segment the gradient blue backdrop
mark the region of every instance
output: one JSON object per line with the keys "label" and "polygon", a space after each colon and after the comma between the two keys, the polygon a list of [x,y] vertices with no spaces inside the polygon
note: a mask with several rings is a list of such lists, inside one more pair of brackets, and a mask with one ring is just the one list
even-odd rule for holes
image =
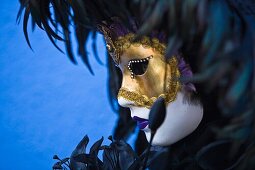
{"label": "gradient blue backdrop", "polygon": [[[110,108],[107,96],[107,68],[98,64],[94,59],[90,51],[90,61],[95,72],[95,76],[91,75],[79,59],[78,60],[80,65],[76,66],[71,63],[66,56],[55,49],[42,31],[38,29],[32,34],[30,29],[31,42],[34,50],[33,53],[27,45],[22,30],[22,24],[17,25],[15,21],[17,12],[19,7],[18,1],[2,0],[0,10],[0,118],[0,170],[15,170],[19,169],[24,170],[45,170],[50,169],[53,163],[52,156],[57,153],[60,157],[69,156],[71,152],[82,137],[87,133],[93,143],[102,136],[106,138],[111,134],[115,124],[116,116]],[[100,50],[100,57],[105,64],[106,62],[104,45],[101,37],[98,41],[98,46]],[[105,139],[105,144],[107,144],[107,139]]]}

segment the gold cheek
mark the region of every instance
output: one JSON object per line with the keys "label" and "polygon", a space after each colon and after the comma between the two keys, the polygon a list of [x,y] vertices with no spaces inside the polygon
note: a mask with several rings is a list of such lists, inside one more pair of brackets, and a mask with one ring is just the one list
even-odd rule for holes
{"label": "gold cheek", "polygon": [[137,79],[141,82],[138,84],[142,84],[142,88],[143,94],[145,94],[149,97],[156,97],[156,99],[159,95],[164,93],[164,85],[165,71],[165,67],[167,63],[161,61],[160,56],[155,56],[149,63],[147,70],[145,74],[141,76],[137,76]]}
{"label": "gold cheek", "polygon": [[[129,89],[129,91],[133,91],[148,96],[149,98],[154,97],[158,97],[158,95],[162,94],[164,90],[164,85],[163,87],[164,81],[165,63],[162,59],[162,55],[159,54],[150,48],[143,48],[142,46],[134,47],[136,46],[131,46],[121,57],[121,62],[120,66],[123,74],[122,87],[126,88],[124,89]],[[133,79],[131,76],[131,72],[128,68],[127,63],[131,60],[137,59],[136,60],[148,58],[146,57],[151,56],[153,57],[148,60],[149,61],[148,66],[144,74],[140,75],[135,75]],[[158,67],[153,67],[156,66]]]}
{"label": "gold cheek", "polygon": [[[119,92],[118,97],[122,97],[127,100],[132,101],[138,106],[150,108],[155,100],[160,96],[164,97],[166,99],[166,103],[169,103],[175,100],[178,92],[180,89],[180,84],[178,80],[180,75],[177,64],[177,60],[174,56],[169,62],[165,63],[160,56],[156,56],[149,63],[148,67],[146,71],[143,75],[135,76],[135,80],[130,77],[130,73],[128,69],[124,69],[123,74],[123,78],[122,87]],[[165,80],[165,71],[167,71],[166,78],[166,83]]]}
{"label": "gold cheek", "polygon": [[[178,92],[180,89],[180,84],[178,80],[180,74],[178,68],[178,63],[176,57],[172,57],[168,62],[165,62],[163,55],[153,49],[153,48],[141,46],[143,45],[137,46],[132,45],[124,51],[120,58],[120,67],[122,71],[123,75],[122,86],[119,92],[118,97],[122,97],[129,101],[133,101],[136,105],[149,108],[158,97],[162,96],[166,99],[166,103],[169,103],[175,100]],[[127,67],[129,60],[139,59],[143,59],[151,55],[154,57],[149,60],[149,64],[146,72],[142,75],[135,75],[134,79],[131,78],[131,72]]]}

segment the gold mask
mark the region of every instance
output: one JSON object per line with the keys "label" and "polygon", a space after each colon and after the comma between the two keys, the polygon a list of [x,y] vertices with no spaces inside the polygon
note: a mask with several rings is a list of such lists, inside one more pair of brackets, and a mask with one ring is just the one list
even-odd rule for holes
{"label": "gold mask", "polygon": [[127,100],[134,102],[135,105],[143,107],[150,108],[156,99],[160,96],[164,97],[167,104],[175,100],[178,92],[180,89],[180,85],[179,81],[180,73],[178,69],[178,62],[176,57],[172,57],[169,61],[165,61],[164,55],[166,47],[165,44],[159,42],[159,40],[155,38],[150,39],[149,37],[144,36],[139,40],[134,42],[135,38],[135,35],[131,33],[121,37],[119,37],[115,40],[111,40],[110,31],[104,27],[100,27],[101,32],[103,33],[106,41],[106,45],[109,53],[112,57],[117,66],[121,69],[123,77],[122,84],[118,94],[118,98],[122,97]]}
{"label": "gold mask", "polygon": [[[137,123],[140,129],[144,131],[148,141],[150,141],[151,135],[151,130],[148,125],[149,123],[149,119],[150,109],[155,100],[160,96],[164,97],[166,102],[166,116],[164,121],[158,129],[152,142],[153,145],[166,146],[173,144],[186,136],[196,129],[203,117],[203,109],[199,103],[195,105],[182,102],[186,95],[181,91],[181,85],[179,81],[180,71],[184,71],[181,66],[185,67],[185,61],[174,56],[166,62],[164,56],[165,46],[158,41],[144,37],[140,41],[135,43],[129,39],[133,36],[127,35],[129,36],[120,37],[116,40],[108,44],[110,54],[112,55],[113,59],[121,70],[123,75],[122,84],[118,94],[118,101],[121,106],[130,108],[131,116]],[[192,73],[187,73],[187,75]]]}
{"label": "gold mask", "polygon": [[122,84],[118,94],[118,98],[122,97],[127,100],[132,101],[137,106],[143,107],[150,108],[154,102],[159,96],[163,96],[166,100],[166,103],[170,103],[176,99],[177,93],[180,89],[180,85],[179,81],[180,73],[178,69],[178,62],[176,57],[172,57],[169,61],[166,62],[163,55],[160,50],[158,50],[150,46],[145,46],[142,44],[135,43],[137,44],[130,44],[126,48],[122,48],[122,52],[120,56],[120,59],[118,67],[121,69],[123,77]]}

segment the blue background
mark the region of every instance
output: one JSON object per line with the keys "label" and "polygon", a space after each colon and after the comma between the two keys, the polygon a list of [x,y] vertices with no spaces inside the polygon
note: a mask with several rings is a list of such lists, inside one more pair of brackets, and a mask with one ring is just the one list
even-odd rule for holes
{"label": "blue background", "polygon": [[[16,15],[19,8],[19,1],[2,0],[0,10],[0,119],[0,170],[33,170],[31,169],[43,170],[50,169],[55,161],[51,158],[54,154],[58,154],[62,158],[70,155],[75,146],[86,133],[90,138],[90,145],[102,136],[106,137],[105,138],[104,144],[108,144],[107,136],[111,135],[116,121],[117,115],[110,109],[107,93],[107,70],[106,65],[102,66],[97,63],[94,58],[92,52],[90,52],[90,61],[96,76],[91,75],[78,57],[79,66],[73,65],[65,55],[61,53],[52,45],[43,31],[36,29],[34,33],[29,29],[30,38],[34,52],[30,50],[25,40],[22,29],[22,24],[16,24]],[[98,42],[99,56],[105,64],[106,62],[104,42],[100,36]]]}

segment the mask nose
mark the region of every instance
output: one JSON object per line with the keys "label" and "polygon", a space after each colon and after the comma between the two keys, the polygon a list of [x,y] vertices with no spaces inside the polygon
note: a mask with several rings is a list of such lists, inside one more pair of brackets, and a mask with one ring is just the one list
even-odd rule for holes
{"label": "mask nose", "polygon": [[[121,88],[118,90],[124,89],[128,91],[135,91],[135,88],[137,88],[137,82],[133,79],[131,78],[129,70],[125,69],[122,73],[123,75],[122,79]],[[130,107],[135,105],[136,104],[132,101],[128,100],[122,96],[118,96],[118,101],[119,105],[122,105],[120,106],[125,107],[130,108]]]}

